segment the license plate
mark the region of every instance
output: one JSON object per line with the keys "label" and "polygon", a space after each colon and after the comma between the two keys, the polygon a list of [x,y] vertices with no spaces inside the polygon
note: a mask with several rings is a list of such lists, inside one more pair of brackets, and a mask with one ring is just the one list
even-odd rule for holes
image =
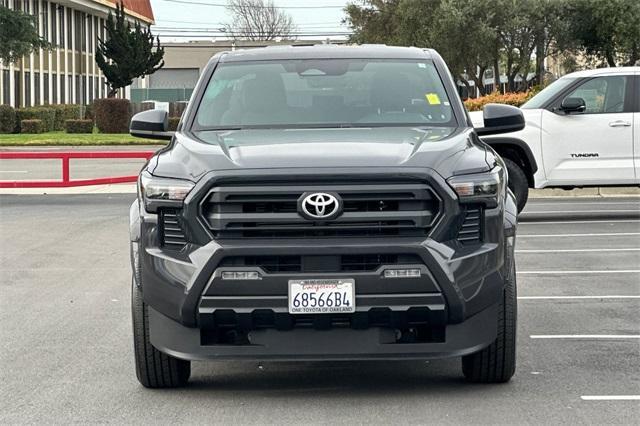
{"label": "license plate", "polygon": [[307,280],[289,280],[289,313],[294,314],[337,313],[351,313],[355,312],[355,290],[354,279],[311,279]]}

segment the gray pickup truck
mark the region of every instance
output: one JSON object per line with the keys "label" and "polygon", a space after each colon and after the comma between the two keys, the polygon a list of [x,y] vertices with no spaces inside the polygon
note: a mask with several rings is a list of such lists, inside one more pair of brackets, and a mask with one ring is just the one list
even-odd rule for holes
{"label": "gray pickup truck", "polygon": [[[462,370],[468,381],[507,382],[515,372],[516,288],[514,253],[517,211],[503,160],[480,140],[458,96],[450,72],[435,50],[379,46],[323,46],[243,50],[216,54],[206,67],[175,133],[167,133],[167,113],[155,109],[136,114],[131,123],[132,135],[171,139],[169,144],[148,161],[139,177],[139,194],[130,211],[133,328],[137,378],[145,387],[185,386],[190,376],[190,360],[334,360],[462,358]],[[520,130],[525,124],[520,110],[502,104],[485,107],[483,135]]]}

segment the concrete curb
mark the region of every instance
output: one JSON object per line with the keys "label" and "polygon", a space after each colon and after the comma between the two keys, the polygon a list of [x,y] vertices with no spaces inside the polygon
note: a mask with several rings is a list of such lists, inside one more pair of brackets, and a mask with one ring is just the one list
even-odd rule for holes
{"label": "concrete curb", "polygon": [[529,192],[529,199],[544,198],[552,198],[565,197],[569,198],[576,197],[635,197],[640,196],[640,187],[634,186],[636,187],[602,187],[578,188],[567,190],[557,188],[531,189]]}

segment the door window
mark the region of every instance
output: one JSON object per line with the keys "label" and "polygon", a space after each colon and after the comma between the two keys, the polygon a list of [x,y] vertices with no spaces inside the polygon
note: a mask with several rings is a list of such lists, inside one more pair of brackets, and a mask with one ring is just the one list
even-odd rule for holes
{"label": "door window", "polygon": [[589,80],[582,84],[566,97],[572,97],[581,98],[585,101],[586,107],[585,114],[612,113],[624,112],[625,98],[627,76],[607,76],[605,77],[597,77]]}

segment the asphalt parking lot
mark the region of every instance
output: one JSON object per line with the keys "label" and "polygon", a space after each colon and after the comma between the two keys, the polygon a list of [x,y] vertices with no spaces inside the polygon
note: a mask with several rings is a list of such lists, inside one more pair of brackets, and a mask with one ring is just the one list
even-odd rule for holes
{"label": "asphalt parking lot", "polygon": [[2,342],[0,366],[0,423],[232,423],[236,424],[341,423],[583,423],[595,424],[636,423],[640,415],[640,401],[624,399],[640,393],[640,198],[547,199],[531,200],[521,218],[517,243],[518,290],[519,294],[518,365],[515,377],[506,385],[469,385],[462,380],[458,359],[423,362],[260,363],[244,362],[195,363],[190,386],[186,389],[153,391],[142,388],[134,378],[129,299],[130,283],[127,237],[128,208],[134,194],[104,195],[1,195],[0,200],[0,335]]}

